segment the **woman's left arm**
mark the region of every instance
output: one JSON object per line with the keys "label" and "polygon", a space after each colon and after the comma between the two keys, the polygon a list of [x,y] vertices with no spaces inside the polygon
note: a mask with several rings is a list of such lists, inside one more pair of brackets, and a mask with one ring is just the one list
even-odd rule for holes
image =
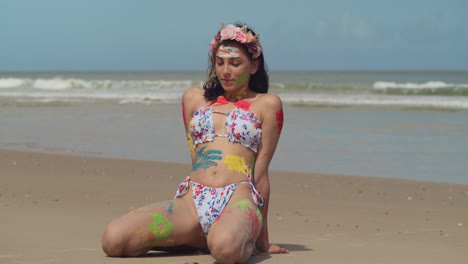
{"label": "woman's left arm", "polygon": [[262,99],[262,104],[261,108],[263,118],[262,123],[262,140],[257,153],[254,172],[254,180],[256,188],[264,199],[264,203],[261,209],[263,220],[263,225],[259,236],[256,243],[256,247],[260,252],[277,253],[288,253],[288,250],[279,246],[270,243],[268,233],[268,212],[270,193],[270,185],[268,173],[268,168],[274,154],[281,132],[283,124],[283,112],[281,99],[277,95],[271,94],[265,94]]}

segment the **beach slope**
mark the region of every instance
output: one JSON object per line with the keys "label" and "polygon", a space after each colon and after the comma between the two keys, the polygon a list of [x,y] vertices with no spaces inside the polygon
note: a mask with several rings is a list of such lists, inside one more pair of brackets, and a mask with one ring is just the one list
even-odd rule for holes
{"label": "beach slope", "polygon": [[[248,263],[410,263],[414,264],[445,263],[468,263],[468,185],[444,183],[421,182],[373,177],[327,175],[271,171],[272,192],[269,219],[271,241],[290,249],[289,255],[261,255],[253,257]],[[185,252],[174,254],[153,253],[141,258],[123,259],[106,257],[100,248],[100,236],[108,222],[130,210],[157,201],[171,199],[178,184],[191,169],[187,164],[163,163],[152,161],[139,161],[0,150],[0,263],[213,263],[211,256],[196,252]]]}

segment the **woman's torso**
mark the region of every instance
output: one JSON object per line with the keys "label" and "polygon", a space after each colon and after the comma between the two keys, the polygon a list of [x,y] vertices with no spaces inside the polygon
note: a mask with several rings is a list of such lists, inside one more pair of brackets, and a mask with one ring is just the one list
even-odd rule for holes
{"label": "woman's torso", "polygon": [[188,122],[188,128],[195,147],[194,151],[191,177],[193,181],[196,181],[209,186],[216,187],[225,186],[232,183],[246,181],[248,180],[248,175],[253,172],[256,154],[261,140],[261,127],[260,110],[257,104],[257,95],[253,98],[233,102],[213,103],[206,103],[204,100],[193,110],[191,118]]}

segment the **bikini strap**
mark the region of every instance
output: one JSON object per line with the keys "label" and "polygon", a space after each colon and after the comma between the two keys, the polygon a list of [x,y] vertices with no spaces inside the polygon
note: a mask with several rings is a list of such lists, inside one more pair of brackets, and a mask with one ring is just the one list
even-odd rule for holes
{"label": "bikini strap", "polygon": [[176,198],[183,196],[187,192],[189,188],[190,176],[187,176],[185,180],[181,183],[179,185],[177,189],[177,191],[175,197]]}
{"label": "bikini strap", "polygon": [[228,116],[230,113],[231,112],[227,112],[219,111],[213,109],[213,111],[211,112],[224,115]]}
{"label": "bikini strap", "polygon": [[246,165],[246,169],[248,177],[249,184],[252,192],[253,192],[252,196],[255,203],[260,207],[262,207],[264,203],[264,199],[257,190],[253,182],[253,176],[249,167],[247,166]]}

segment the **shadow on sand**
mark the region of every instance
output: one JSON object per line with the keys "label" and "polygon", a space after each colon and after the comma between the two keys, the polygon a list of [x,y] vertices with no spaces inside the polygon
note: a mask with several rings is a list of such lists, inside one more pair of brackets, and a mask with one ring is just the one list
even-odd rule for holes
{"label": "shadow on sand", "polygon": [[[138,258],[172,257],[181,256],[200,255],[209,255],[210,253],[208,249],[199,249],[191,247],[185,246],[177,246],[179,247],[161,248],[156,248],[145,255]],[[289,250],[290,253],[301,251],[313,251],[314,249],[309,248],[303,245],[293,244],[276,244]],[[250,264],[260,263],[266,260],[271,258],[271,254],[263,253],[251,257],[247,263]],[[198,262],[187,263],[190,264],[194,264]]]}

